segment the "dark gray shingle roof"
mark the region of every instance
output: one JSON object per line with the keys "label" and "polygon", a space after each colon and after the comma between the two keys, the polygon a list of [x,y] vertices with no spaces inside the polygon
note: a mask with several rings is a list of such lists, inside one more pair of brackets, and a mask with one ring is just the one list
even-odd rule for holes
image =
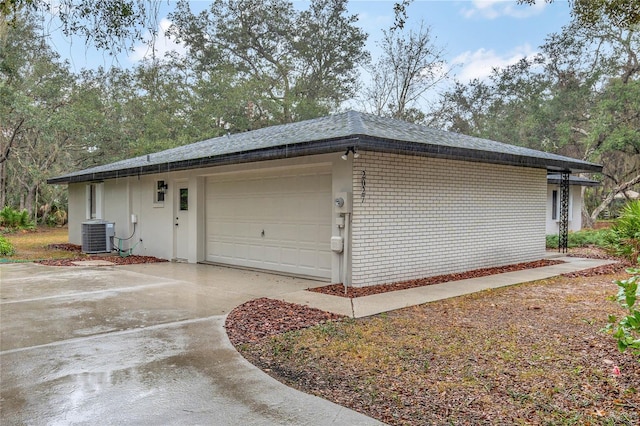
{"label": "dark gray shingle roof", "polygon": [[361,150],[387,152],[532,167],[545,168],[549,170],[569,170],[573,172],[599,172],[603,168],[599,165],[571,158],[488,140],[440,130],[396,120],[353,111],[300,122],[270,127],[206,140],[143,156],[128,159],[75,172],[49,179],[48,183],[65,183],[89,181],[145,174],[150,174],[212,166],[344,151],[347,147],[354,146]]}
{"label": "dark gray shingle roof", "polygon": [[[591,187],[600,185],[600,182],[593,180],[577,176],[569,176],[569,184],[579,186],[587,186]],[[560,185],[561,180],[561,174],[548,174],[547,177],[548,184]]]}

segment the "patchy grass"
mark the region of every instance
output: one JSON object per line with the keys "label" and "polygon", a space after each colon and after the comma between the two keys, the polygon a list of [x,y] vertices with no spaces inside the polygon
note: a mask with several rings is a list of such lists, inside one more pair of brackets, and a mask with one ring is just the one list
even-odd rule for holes
{"label": "patchy grass", "polygon": [[[582,230],[568,233],[568,246],[569,248],[593,246],[602,247],[606,247],[607,245],[606,237],[609,232],[609,229],[600,229],[596,230],[590,229],[584,229]],[[559,236],[556,234],[546,236],[546,248],[557,249],[559,242]]]}
{"label": "patchy grass", "polygon": [[476,425],[481,424],[640,425],[640,362],[630,354],[618,352],[614,339],[600,331],[606,324],[608,314],[621,312],[619,307],[607,298],[617,292],[612,280],[625,274],[573,278],[561,277],[441,301],[358,320],[336,321],[238,346],[245,357],[287,384],[395,425],[432,424]]}
{"label": "patchy grass", "polygon": [[3,262],[10,262],[29,261],[45,259],[67,259],[76,257],[80,254],[65,250],[51,249],[47,247],[52,244],[63,244],[68,242],[68,228],[63,228],[40,227],[32,231],[18,231],[3,235],[7,240],[12,243],[15,249],[15,255],[1,258]]}

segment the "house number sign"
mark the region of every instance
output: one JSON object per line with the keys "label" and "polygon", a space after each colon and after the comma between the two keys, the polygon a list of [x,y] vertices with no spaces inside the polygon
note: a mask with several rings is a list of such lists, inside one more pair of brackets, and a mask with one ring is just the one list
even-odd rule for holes
{"label": "house number sign", "polygon": [[366,171],[364,170],[362,171],[361,184],[362,189],[361,196],[361,202],[364,203],[366,195]]}

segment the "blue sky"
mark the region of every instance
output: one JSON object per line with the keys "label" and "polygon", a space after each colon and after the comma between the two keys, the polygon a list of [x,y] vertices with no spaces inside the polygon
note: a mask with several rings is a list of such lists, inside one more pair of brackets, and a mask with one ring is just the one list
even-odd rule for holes
{"label": "blue sky", "polygon": [[[472,78],[485,78],[493,68],[511,64],[525,56],[534,54],[547,35],[558,31],[570,21],[570,10],[567,0],[557,0],[550,4],[540,1],[534,6],[517,5],[515,0],[414,0],[408,9],[407,27],[419,26],[422,19],[432,30],[437,44],[445,48],[447,61],[453,66],[453,72],[459,80],[466,81]],[[142,43],[132,52],[124,53],[115,58],[91,48],[86,48],[81,40],[66,40],[60,34],[53,38],[54,45],[63,58],[69,59],[74,69],[117,66],[129,67],[142,58],[148,50]],[[381,30],[389,28],[393,22],[393,1],[375,0],[350,0],[348,11],[359,16],[359,24],[369,35],[367,46],[375,60],[377,52],[376,43],[382,35]],[[171,24],[164,18],[173,6],[163,1],[159,19],[160,32]],[[159,40],[156,45],[159,52],[180,47],[167,40]],[[209,1],[192,1],[192,9],[196,11],[208,8]],[[305,8],[307,1],[294,0],[296,7]]]}

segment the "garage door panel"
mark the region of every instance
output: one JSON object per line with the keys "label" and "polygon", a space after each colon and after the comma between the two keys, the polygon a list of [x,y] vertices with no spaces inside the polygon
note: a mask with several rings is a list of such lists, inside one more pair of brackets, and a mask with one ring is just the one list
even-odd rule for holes
{"label": "garage door panel", "polygon": [[281,261],[281,251],[280,247],[276,247],[270,246],[272,247],[265,247],[265,251],[264,253],[265,257],[264,259],[265,263],[272,265],[277,265],[282,262]]}
{"label": "garage door panel", "polygon": [[319,232],[319,225],[300,225],[298,228],[298,235],[299,241],[304,242],[310,242],[312,243],[317,241],[321,236],[321,232]]}
{"label": "garage door panel", "polygon": [[331,270],[331,254],[329,253],[323,253],[318,256],[318,263],[317,267],[322,270]]}
{"label": "garage door panel", "polygon": [[309,250],[299,250],[300,265],[304,267],[316,268],[318,264],[318,257],[315,250],[311,251]]}
{"label": "garage door panel", "polygon": [[284,272],[329,278],[331,274],[331,263],[330,244],[332,211],[331,176],[328,167],[307,170],[265,171],[260,173],[229,175],[207,178],[206,226],[207,230],[207,260],[235,265],[268,269]]}
{"label": "garage door panel", "polygon": [[[299,240],[299,226],[294,224],[281,224],[276,226],[275,225],[274,235],[277,235],[279,240],[284,243],[295,244],[295,242]],[[268,235],[272,235],[271,233]]]}
{"label": "garage door panel", "polygon": [[250,245],[249,248],[249,259],[253,261],[257,261],[262,262],[264,259],[264,247],[262,246],[254,245]]}

